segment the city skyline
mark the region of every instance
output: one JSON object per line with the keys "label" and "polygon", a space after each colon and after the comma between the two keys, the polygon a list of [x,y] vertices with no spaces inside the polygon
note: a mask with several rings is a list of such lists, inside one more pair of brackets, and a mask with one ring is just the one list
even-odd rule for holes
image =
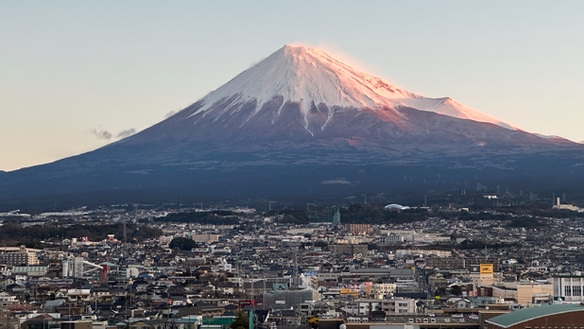
{"label": "city skyline", "polygon": [[0,25],[6,33],[0,38],[4,51],[0,77],[3,125],[0,135],[0,170],[11,170],[53,161],[95,149],[148,127],[189,105],[286,44],[298,42],[334,51],[367,72],[419,94],[430,97],[448,97],[531,132],[561,136],[577,142],[584,139],[578,124],[584,117],[579,111],[578,92],[584,85],[582,81],[584,48],[577,41],[584,29],[577,16],[584,4],[569,1],[556,4],[537,1],[492,2],[485,4],[429,1],[419,5],[396,2],[368,2],[364,4],[291,2],[243,4],[235,2],[209,3],[176,2],[171,6],[153,2],[47,4],[37,1],[22,3],[0,3]]}

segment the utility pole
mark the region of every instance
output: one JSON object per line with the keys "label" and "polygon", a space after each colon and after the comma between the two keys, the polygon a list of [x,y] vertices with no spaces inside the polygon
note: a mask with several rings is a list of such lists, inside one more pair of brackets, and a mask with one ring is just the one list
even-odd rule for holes
{"label": "utility pole", "polygon": [[123,225],[123,243],[126,244],[127,240],[127,232],[126,223],[124,220]]}
{"label": "utility pole", "polygon": [[271,211],[272,209],[272,204],[277,202],[275,201],[268,201],[268,205],[269,209],[267,210]]}

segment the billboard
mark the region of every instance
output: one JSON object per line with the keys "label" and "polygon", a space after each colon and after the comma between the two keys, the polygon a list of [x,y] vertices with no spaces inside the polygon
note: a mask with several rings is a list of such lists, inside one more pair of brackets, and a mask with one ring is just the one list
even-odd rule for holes
{"label": "billboard", "polygon": [[493,264],[480,264],[480,274],[493,274]]}
{"label": "billboard", "polygon": [[340,292],[341,296],[346,295],[351,295],[353,297],[357,298],[359,295],[359,291],[358,291],[351,289],[341,289]]}

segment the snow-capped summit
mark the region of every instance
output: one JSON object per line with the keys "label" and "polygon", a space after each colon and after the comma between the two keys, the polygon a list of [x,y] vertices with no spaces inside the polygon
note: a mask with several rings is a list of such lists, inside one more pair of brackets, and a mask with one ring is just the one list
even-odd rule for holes
{"label": "snow-capped summit", "polygon": [[387,83],[378,78],[358,71],[338,60],[322,50],[303,46],[286,45],[249,69],[243,72],[221,87],[203,98],[206,105],[204,110],[223,97],[229,97],[236,94],[240,96],[233,101],[244,101],[256,98],[259,107],[277,95],[282,96],[285,102],[295,102],[302,103],[302,111],[308,113],[312,101],[316,104],[324,103],[331,107],[336,106],[350,108],[376,108],[381,105],[392,104],[390,99],[415,97],[415,95],[399,87]]}
{"label": "snow-capped summit", "polygon": [[491,123],[510,129],[512,126],[478,111],[462,105],[449,98],[429,98],[418,95],[374,76],[360,71],[342,62],[321,49],[295,45],[286,45],[249,69],[240,74],[202,99],[204,105],[190,116],[210,111],[219,102],[223,103],[222,111],[237,112],[244,103],[254,102],[255,106],[248,118],[257,114],[265,104],[276,97],[283,97],[276,116],[281,115],[281,108],[287,103],[297,103],[305,124],[305,128],[310,131],[310,111],[313,106],[318,107],[321,103],[327,106],[326,120],[317,128],[324,129],[333,116],[344,109],[352,109],[381,111],[398,107],[408,107],[458,118]]}

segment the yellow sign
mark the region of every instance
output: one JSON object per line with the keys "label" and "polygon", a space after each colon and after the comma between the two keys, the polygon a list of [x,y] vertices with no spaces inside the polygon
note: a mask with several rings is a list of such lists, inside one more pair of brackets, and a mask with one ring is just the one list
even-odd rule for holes
{"label": "yellow sign", "polygon": [[341,289],[340,292],[341,295],[350,295],[354,297],[358,297],[359,296],[359,292],[351,289]]}
{"label": "yellow sign", "polygon": [[493,264],[480,264],[480,274],[493,274]]}

